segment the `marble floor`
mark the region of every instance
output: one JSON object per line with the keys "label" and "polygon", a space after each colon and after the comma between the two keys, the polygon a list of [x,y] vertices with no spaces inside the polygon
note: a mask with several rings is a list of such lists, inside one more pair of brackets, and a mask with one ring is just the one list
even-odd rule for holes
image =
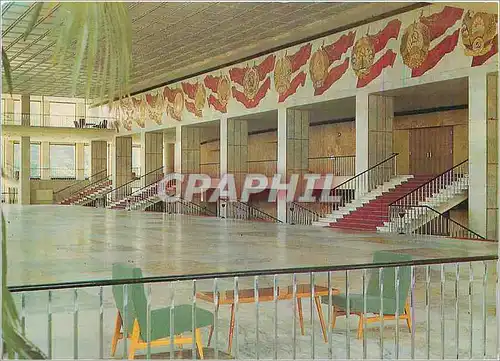
{"label": "marble floor", "polygon": [[[116,262],[130,262],[141,268],[146,276],[210,273],[227,271],[358,264],[370,263],[375,251],[388,250],[411,254],[415,259],[497,255],[497,244],[432,237],[415,237],[360,233],[346,233],[320,228],[138,212],[119,211],[72,206],[33,206],[5,205],[2,208],[7,220],[8,250],[8,285],[21,285],[111,278],[111,265]],[[470,353],[475,358],[495,358],[498,347],[495,300],[496,261],[460,264],[458,281],[454,264],[445,267],[444,285],[441,283],[439,266],[430,267],[431,280],[428,286],[430,307],[426,307],[426,290],[425,267],[415,267],[415,358],[427,358],[427,349],[431,358],[440,358],[443,349],[445,358],[468,358]],[[99,288],[79,289],[76,309],[74,289],[53,291],[49,308],[48,291],[24,292],[25,307],[21,308],[21,294],[14,295],[26,323],[26,331],[29,338],[47,352],[49,315],[50,308],[52,333],[51,342],[53,359],[74,357],[74,335],[78,332],[78,358],[97,358],[102,339],[104,357],[108,357],[116,310],[110,287],[103,287],[103,336],[98,335],[100,302]],[[272,302],[259,304],[257,321],[255,304],[241,304],[237,312],[238,328],[232,355],[242,358],[273,358],[275,351],[279,359],[292,359],[294,347],[297,358],[327,358],[329,346],[323,342],[317,311],[312,312],[309,300],[304,300],[305,335],[301,335],[296,322],[297,337],[293,338],[294,310],[292,301],[279,301],[275,306]],[[356,339],[357,315],[339,319],[331,337],[332,357],[336,359],[363,357],[363,341]],[[395,322],[386,321],[382,331],[376,322],[366,332],[366,353],[368,358],[396,358]],[[174,299],[175,304],[193,303],[193,284],[189,281],[151,285],[152,308],[165,307]],[[229,319],[229,306],[221,306],[219,313],[218,347],[226,350]],[[411,337],[402,321],[399,325],[399,358],[411,357]],[[350,293],[360,292],[362,284],[362,271],[350,271],[349,278]],[[346,272],[333,272],[332,285],[341,289],[346,287]],[[213,290],[213,280],[196,282],[196,290]],[[291,285],[291,274],[277,276],[278,287]],[[254,281],[253,277],[238,279],[240,287],[250,287]],[[316,273],[314,283],[324,285],[328,274]],[[231,289],[234,279],[218,280],[219,287]],[[272,276],[261,276],[258,283],[262,286],[272,285]],[[214,305],[198,300],[197,306],[213,311]],[[309,282],[309,274],[298,276],[299,283]],[[115,357],[121,358],[124,352],[121,348]],[[484,264],[488,267],[484,279]],[[202,339],[208,339],[206,329]],[[75,324],[75,308],[78,312]]]}

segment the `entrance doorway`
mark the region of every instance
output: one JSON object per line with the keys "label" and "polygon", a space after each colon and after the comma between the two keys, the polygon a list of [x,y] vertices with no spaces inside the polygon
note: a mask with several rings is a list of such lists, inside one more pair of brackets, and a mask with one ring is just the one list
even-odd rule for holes
{"label": "entrance doorway", "polygon": [[410,130],[409,139],[409,147],[410,173],[414,175],[436,175],[442,173],[453,166],[453,126],[445,126],[441,127],[419,128]]}

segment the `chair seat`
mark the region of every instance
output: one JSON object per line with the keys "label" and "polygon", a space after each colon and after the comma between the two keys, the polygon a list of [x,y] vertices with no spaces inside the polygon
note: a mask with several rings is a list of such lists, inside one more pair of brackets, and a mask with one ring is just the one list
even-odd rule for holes
{"label": "chair seat", "polygon": [[[364,309],[363,305],[364,303],[362,294],[349,294],[349,309],[351,313],[363,313]],[[366,295],[366,312],[380,314],[380,296],[374,296]],[[345,311],[347,308],[347,299],[346,294],[332,295],[332,304],[338,308]],[[383,298],[383,313],[389,315],[395,315],[396,303],[395,299]],[[320,299],[323,304],[328,304],[328,296],[324,296]],[[399,308],[399,314],[403,314],[404,308]]]}
{"label": "chair seat", "polygon": [[[170,308],[163,308],[159,309],[151,310],[151,339],[155,340],[168,337],[170,336]],[[180,305],[174,307],[174,335],[179,335],[186,332],[193,332],[192,317],[192,305]],[[213,325],[213,314],[206,310],[199,308],[195,308],[196,317],[195,318],[196,322],[195,329]],[[146,338],[142,334],[146,330],[141,330],[141,335],[144,339]]]}

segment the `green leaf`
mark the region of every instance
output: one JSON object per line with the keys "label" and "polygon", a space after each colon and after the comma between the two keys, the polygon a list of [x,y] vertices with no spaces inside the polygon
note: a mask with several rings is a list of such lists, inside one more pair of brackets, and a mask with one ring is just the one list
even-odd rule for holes
{"label": "green leaf", "polygon": [[6,52],[4,48],[2,46],[2,64],[6,81],[7,82],[8,92],[12,95],[13,90],[12,79],[12,75],[11,71],[10,62]]}
{"label": "green leaf", "polygon": [[44,3],[43,2],[39,2],[34,5],[33,13],[29,23],[23,35],[24,42],[29,35],[37,22],[42,9],[44,5]]}
{"label": "green leaf", "polygon": [[4,216],[2,211],[1,215],[2,231],[2,318],[2,340],[5,346],[4,352],[5,352],[11,357],[16,353],[20,359],[46,359],[46,357],[40,349],[32,343],[21,333],[18,315],[13,298],[7,287],[7,248],[6,225]]}

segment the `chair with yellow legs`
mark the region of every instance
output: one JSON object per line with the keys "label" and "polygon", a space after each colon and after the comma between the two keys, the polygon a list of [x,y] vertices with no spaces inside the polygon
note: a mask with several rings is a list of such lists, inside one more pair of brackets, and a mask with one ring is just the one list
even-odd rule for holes
{"label": "chair with yellow legs", "polygon": [[[363,328],[365,323],[367,324],[380,321],[381,300],[379,278],[379,269],[374,269],[371,273],[366,291],[366,315],[364,312],[364,299],[363,294],[349,294],[349,314],[353,314],[359,316],[357,337],[361,339],[363,335]],[[385,267],[382,272],[383,280],[383,291],[382,295],[383,309],[383,320],[396,320],[396,306],[395,267]],[[406,320],[409,331],[411,332],[411,317],[407,301],[411,284],[411,280],[410,267],[402,265],[399,269],[399,297],[398,320]],[[335,327],[336,318],[340,316],[346,315],[347,305],[347,298],[346,294],[332,295],[332,328]],[[384,251],[380,251],[374,253],[373,263],[385,263],[403,261],[411,261],[411,255],[400,254]],[[321,302],[328,305],[328,296],[322,298]]]}
{"label": "chair with yellow legs", "polygon": [[[195,323],[194,331],[192,323],[193,310],[191,305],[174,306],[173,310],[169,307],[151,310],[150,325],[150,348],[170,345],[170,323],[171,311],[173,311],[173,339],[175,345],[193,345],[193,335],[196,339],[196,347],[200,358],[204,357],[201,336],[201,328],[213,325],[213,313],[200,308],[195,308]],[[147,335],[147,302],[143,284],[129,284],[127,288],[127,304],[125,310],[124,303],[124,286],[113,286],[113,293],[118,312],[111,347],[111,357],[115,354],[118,341],[126,336],[129,341],[128,359],[134,359],[136,351],[148,348]],[[141,269],[122,264],[113,264],[113,279],[122,279],[142,278]]]}

